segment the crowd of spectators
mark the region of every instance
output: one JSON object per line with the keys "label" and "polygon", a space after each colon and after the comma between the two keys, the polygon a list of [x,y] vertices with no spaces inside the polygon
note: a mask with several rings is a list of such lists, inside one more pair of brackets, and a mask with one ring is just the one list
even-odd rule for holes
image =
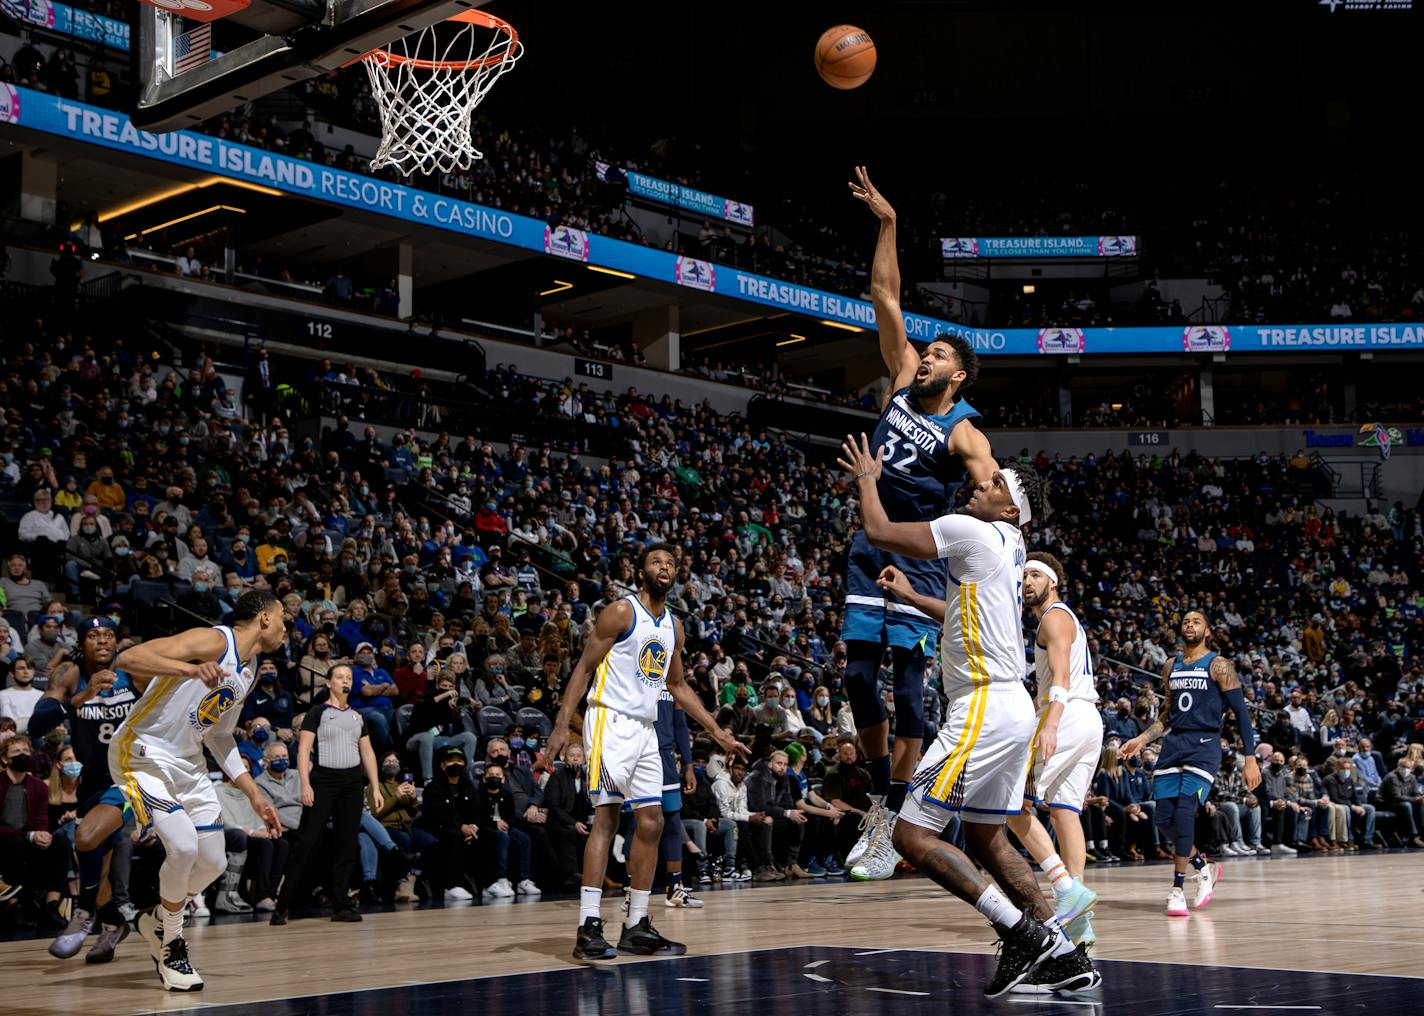
{"label": "crowd of spectators", "polygon": [[[833,465],[740,419],[650,394],[557,387],[498,367],[482,380],[497,401],[464,431],[426,438],[410,423],[386,438],[343,417],[326,430],[268,392],[273,384],[313,393],[311,406],[349,397],[331,364],[257,361],[245,402],[209,360],[193,354],[190,367],[136,339],[72,331],[38,320],[7,322],[0,497],[23,503],[0,580],[5,612],[0,644],[0,736],[24,729],[35,698],[75,640],[76,615],[87,610],[113,617],[126,639],[224,618],[242,588],[267,587],[283,599],[291,626],[286,644],[259,664],[259,687],[243,711],[242,753],[294,826],[303,789],[289,767],[293,740],[338,662],[352,666],[352,696],[382,760],[382,808],[361,818],[361,871],[369,899],[527,895],[572,884],[588,825],[576,755],[550,760],[539,751],[564,682],[600,607],[633,588],[632,556],[650,540],[683,548],[670,603],[685,618],[688,680],[724,725],[753,745],[752,766],[729,765],[700,740],[687,831],[699,880],[776,879],[838,871],[867,792],[843,685],[844,646],[838,643],[844,556],[856,513],[851,488]],[[1156,715],[1150,679],[1176,649],[1175,626],[1189,604],[1207,611],[1217,647],[1235,659],[1265,738],[1293,774],[1295,796],[1245,795],[1226,778],[1207,812],[1224,854],[1265,845],[1341,850],[1418,837],[1417,770],[1424,770],[1424,606],[1420,514],[1401,503],[1373,506],[1356,518],[1315,507],[1306,461],[1264,456],[1221,461],[1174,453],[1030,459],[1051,481],[1058,513],[1029,537],[1065,560],[1073,581],[1066,593],[1090,633],[1108,730],[1120,741]],[[1086,819],[1097,860],[1151,854],[1150,771],[1118,766],[1111,739]],[[509,414],[555,416],[599,430],[608,444],[606,460],[557,442],[531,447],[476,428]],[[223,910],[270,905],[281,849],[248,843],[212,902]],[[63,727],[29,747],[37,780],[65,773]],[[63,782],[45,789],[55,807],[23,819],[62,847],[67,821]],[[47,898],[65,890],[48,869],[29,883]],[[925,691],[934,724],[943,706],[933,678]],[[135,864],[156,847],[140,841]]]}

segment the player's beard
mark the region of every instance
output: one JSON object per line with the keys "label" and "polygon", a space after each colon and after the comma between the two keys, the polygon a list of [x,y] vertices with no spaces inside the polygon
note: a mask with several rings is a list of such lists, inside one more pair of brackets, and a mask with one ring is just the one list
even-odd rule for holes
{"label": "player's beard", "polygon": [[644,578],[644,589],[657,600],[664,599],[672,587],[674,581],[670,578],[664,582],[645,573]]}
{"label": "player's beard", "polygon": [[935,378],[931,377],[924,381],[913,381],[909,387],[909,394],[911,398],[922,401],[942,396],[949,389],[949,379],[945,377]]}

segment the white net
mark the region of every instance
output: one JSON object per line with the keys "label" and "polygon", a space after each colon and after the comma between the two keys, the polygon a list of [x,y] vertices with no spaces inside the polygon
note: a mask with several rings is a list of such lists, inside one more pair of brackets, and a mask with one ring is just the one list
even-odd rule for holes
{"label": "white net", "polygon": [[363,57],[383,124],[382,142],[371,164],[372,171],[390,166],[403,175],[443,173],[465,170],[483,156],[472,144],[472,113],[501,75],[513,68],[523,51],[516,32],[505,22],[477,11],[467,11],[455,18],[424,29]]}

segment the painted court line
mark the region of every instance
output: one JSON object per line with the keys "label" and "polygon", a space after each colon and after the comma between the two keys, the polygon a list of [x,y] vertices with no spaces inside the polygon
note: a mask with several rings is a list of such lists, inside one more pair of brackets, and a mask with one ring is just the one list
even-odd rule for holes
{"label": "painted court line", "polygon": [[1315,1011],[1321,1010],[1322,1006],[1312,1005],[1242,1005],[1218,1004],[1213,1007],[1217,1009],[1238,1010]]}
{"label": "painted court line", "polygon": [[901,951],[903,951],[898,949],[891,948],[868,951],[858,952],[853,955],[859,957],[877,955]]}
{"label": "painted court line", "polygon": [[879,987],[869,987],[867,990],[874,992],[920,997],[927,997],[930,993],[928,992],[894,989]]}
{"label": "painted court line", "polygon": [[1074,1000],[1040,995],[1032,998],[1016,997],[1007,1000],[1012,1003],[1042,1005],[1068,1005],[1091,1006],[1101,1006],[1100,1002],[1081,1000]]}
{"label": "painted court line", "polygon": [[829,960],[823,959],[806,964],[804,969],[815,969],[829,962]]}
{"label": "painted court line", "polygon": [[817,982],[828,983],[835,983],[832,979],[819,974],[807,973],[802,975]]}
{"label": "painted court line", "polygon": [[686,977],[680,977],[675,980],[682,982],[704,983],[709,981],[709,978]]}

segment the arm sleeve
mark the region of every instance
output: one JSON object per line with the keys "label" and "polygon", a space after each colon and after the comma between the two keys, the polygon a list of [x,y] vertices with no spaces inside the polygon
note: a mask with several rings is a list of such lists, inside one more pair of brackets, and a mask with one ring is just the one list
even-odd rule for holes
{"label": "arm sleeve", "polygon": [[957,578],[977,579],[988,573],[996,563],[996,548],[1002,545],[1001,536],[988,524],[963,514],[949,514],[931,521],[930,525],[939,557],[947,561],[951,572]]}
{"label": "arm sleeve", "polygon": [[1237,719],[1243,746],[1244,753],[1248,755],[1254,753],[1257,743],[1248,705],[1241,687],[1234,687],[1223,694],[1230,705]]}
{"label": "arm sleeve", "polygon": [[40,739],[63,722],[69,710],[68,704],[46,696],[37,702],[28,724],[28,735],[33,739]]}
{"label": "arm sleeve", "polygon": [[673,709],[673,733],[679,758],[684,766],[691,765],[691,744],[689,728],[685,711],[678,707]]}

